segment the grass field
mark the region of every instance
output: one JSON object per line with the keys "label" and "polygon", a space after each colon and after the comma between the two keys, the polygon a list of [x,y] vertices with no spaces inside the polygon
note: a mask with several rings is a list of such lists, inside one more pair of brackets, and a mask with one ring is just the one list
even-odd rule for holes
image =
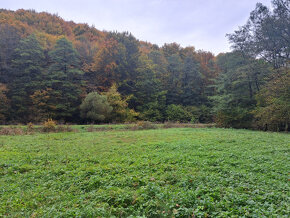
{"label": "grass field", "polygon": [[225,217],[229,216],[238,217],[242,216],[249,217],[289,217],[289,165],[290,135],[281,133],[269,133],[245,130],[239,130],[208,128],[195,129],[191,128],[181,128],[177,129],[162,129],[135,131],[115,130],[110,131],[57,133],[14,136],[0,136],[0,216],[18,217],[22,216],[41,217],[99,217],[113,216],[120,217],[136,216],[157,217]]}

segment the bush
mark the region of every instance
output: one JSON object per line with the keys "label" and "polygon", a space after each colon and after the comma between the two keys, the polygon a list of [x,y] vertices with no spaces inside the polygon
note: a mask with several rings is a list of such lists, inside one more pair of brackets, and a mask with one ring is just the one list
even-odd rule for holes
{"label": "bush", "polygon": [[57,126],[55,130],[57,132],[76,132],[77,130],[78,129],[73,129],[71,126],[67,125],[59,125],[61,126]]}
{"label": "bush", "polygon": [[28,133],[34,132],[34,127],[33,123],[29,122],[27,125],[26,132],[27,130],[27,134]]}
{"label": "bush", "polygon": [[88,132],[93,132],[95,129],[93,125],[90,125],[87,129]]}
{"label": "bush", "polygon": [[93,93],[89,93],[80,106],[81,113],[81,117],[88,120],[96,122],[104,121],[109,116],[113,109],[108,102],[106,96],[100,95],[96,92],[91,92]]}
{"label": "bush", "polygon": [[172,104],[168,106],[166,112],[167,116],[167,120],[169,121],[182,122],[188,122],[196,120],[192,113],[188,112],[185,107],[184,107],[181,105],[176,105]]}
{"label": "bush", "polygon": [[48,120],[44,122],[42,130],[44,131],[42,132],[55,132],[57,126],[56,122],[51,119],[48,119]]}
{"label": "bush", "polygon": [[148,121],[140,121],[138,122],[130,128],[132,129],[130,130],[142,130],[155,129],[158,127],[152,123]]}
{"label": "bush", "polygon": [[144,120],[149,120],[147,121],[154,122],[163,121],[163,115],[161,111],[156,107],[153,107],[153,106],[146,109],[145,109],[141,112],[139,117]]}
{"label": "bush", "polygon": [[210,128],[215,127],[215,124],[204,124],[200,123],[196,124],[188,123],[177,123],[169,122],[165,122],[162,127],[163,128],[191,128]]}
{"label": "bush", "polygon": [[205,105],[200,105],[202,106],[198,107],[198,111],[197,116],[199,124],[200,123],[211,123],[213,122],[213,118],[212,109],[209,107]]}
{"label": "bush", "polygon": [[234,107],[230,109],[232,110],[220,111],[218,112],[216,118],[216,122],[217,126],[221,127],[230,128],[228,127],[237,128],[248,128],[252,127],[252,123],[253,117],[249,110],[248,110],[244,108],[236,107]]}
{"label": "bush", "polygon": [[22,128],[8,127],[4,127],[6,128],[1,128],[0,131],[0,135],[23,135],[25,134]]}

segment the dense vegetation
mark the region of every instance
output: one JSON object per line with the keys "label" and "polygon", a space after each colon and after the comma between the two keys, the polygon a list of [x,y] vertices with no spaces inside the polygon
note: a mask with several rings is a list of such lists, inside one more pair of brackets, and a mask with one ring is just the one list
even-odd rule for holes
{"label": "dense vegetation", "polygon": [[91,132],[85,132],[79,127],[80,133],[62,133],[40,134],[21,136],[0,136],[0,216],[17,217],[105,217],[113,216],[120,217],[137,216],[160,217],[287,217],[289,213],[289,184],[288,179],[289,159],[288,155],[290,135],[281,133],[269,133],[246,130],[220,129],[196,129],[190,128],[131,131],[118,130]]}
{"label": "dense vegetation", "polygon": [[56,15],[24,10],[11,11],[2,9],[0,13],[0,124],[38,122],[51,118],[60,122],[84,123],[91,122],[128,122],[136,120],[194,122],[206,123],[215,122],[224,127],[247,128],[258,128],[268,130],[288,130],[290,119],[290,74],[289,70],[290,38],[290,13],[289,0],[272,0],[272,10],[258,3],[247,23],[228,37],[233,46],[233,52],[213,56],[211,52],[197,51],[192,47],[183,48],[175,43],[162,45],[162,47],[137,40],[131,33],[103,32],[87,25],[65,21]]}

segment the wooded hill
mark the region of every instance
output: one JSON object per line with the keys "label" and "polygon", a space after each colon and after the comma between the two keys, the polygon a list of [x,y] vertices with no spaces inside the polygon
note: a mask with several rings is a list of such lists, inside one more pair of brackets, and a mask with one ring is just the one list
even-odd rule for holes
{"label": "wooded hill", "polygon": [[212,52],[196,51],[194,47],[181,47],[178,43],[165,44],[161,47],[147,42],[139,41],[131,33],[104,32],[86,24],[77,24],[71,21],[64,21],[61,17],[47,13],[38,13],[32,10],[0,10],[0,120],[2,124],[31,122],[38,123],[51,118],[60,122],[82,123],[93,122],[128,122],[136,120],[194,122],[215,122],[224,127],[247,128],[258,128],[274,130],[288,130],[290,105],[289,55],[290,23],[289,0],[273,0],[273,11],[259,3],[251,14],[248,22],[228,37],[233,46],[233,52],[213,56]]}

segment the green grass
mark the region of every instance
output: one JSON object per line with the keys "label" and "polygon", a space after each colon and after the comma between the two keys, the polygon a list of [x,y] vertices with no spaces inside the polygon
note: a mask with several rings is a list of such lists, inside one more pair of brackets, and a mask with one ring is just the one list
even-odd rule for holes
{"label": "green grass", "polygon": [[181,128],[177,129],[162,129],[138,131],[128,131],[118,130],[98,132],[60,133],[26,135],[18,136],[0,136],[0,216],[18,217],[22,216],[43,217],[66,217],[71,216],[94,217],[98,216],[103,217],[111,216],[122,217],[132,216],[165,217],[226,217],[230,216],[237,217],[243,216],[250,217],[287,217],[289,213],[289,188],[288,184],[290,135],[281,133],[268,133],[255,131],[207,128],[202,129]]}

